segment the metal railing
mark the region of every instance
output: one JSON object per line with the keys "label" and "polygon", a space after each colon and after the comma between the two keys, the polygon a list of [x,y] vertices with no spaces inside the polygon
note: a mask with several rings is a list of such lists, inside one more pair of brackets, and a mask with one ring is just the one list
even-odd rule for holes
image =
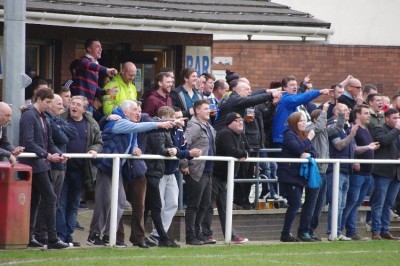
{"label": "metal railing", "polygon": [[[125,154],[98,154],[97,158],[113,158],[112,181],[111,206],[110,229],[110,246],[115,246],[116,241],[117,223],[118,190],[120,167],[120,159],[151,159],[176,160],[176,157],[165,157],[158,155],[147,155],[145,154],[139,157]],[[400,160],[377,160],[343,159],[316,159],[316,163],[333,163],[332,206],[332,217],[331,226],[332,230],[331,235],[334,240],[337,236],[337,231],[338,207],[339,185],[339,177],[340,163],[380,164],[400,164]],[[226,161],[228,170],[227,175],[227,191],[226,214],[225,243],[229,244],[231,242],[232,222],[232,218],[234,175],[234,164],[237,159],[232,157],[212,156],[202,156],[192,160],[203,160]],[[280,158],[260,158],[250,157],[245,160],[247,162],[277,162],[308,163],[308,159]],[[70,158],[93,158],[92,154],[77,154],[65,153],[64,155]],[[36,155],[32,153],[23,153],[18,157],[36,157]]]}

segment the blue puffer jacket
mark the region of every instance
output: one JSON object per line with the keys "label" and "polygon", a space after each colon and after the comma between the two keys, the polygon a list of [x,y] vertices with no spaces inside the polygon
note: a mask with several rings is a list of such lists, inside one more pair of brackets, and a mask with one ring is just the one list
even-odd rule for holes
{"label": "blue puffer jacket", "polygon": [[[102,138],[104,143],[102,153],[111,154],[120,154],[131,153],[134,141],[136,137],[136,133],[134,134],[118,134],[112,133],[112,128],[116,121],[114,120],[108,122],[105,126],[102,132]],[[112,174],[113,159],[109,158],[100,158],[96,160],[95,165],[97,168],[110,175]],[[127,119],[119,108],[112,113],[120,115],[123,119]],[[127,150],[130,145],[131,147],[129,151]]]}

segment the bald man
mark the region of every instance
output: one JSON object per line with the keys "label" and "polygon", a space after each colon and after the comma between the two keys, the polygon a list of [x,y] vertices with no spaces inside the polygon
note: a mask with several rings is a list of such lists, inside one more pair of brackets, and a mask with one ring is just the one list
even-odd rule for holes
{"label": "bald man", "polygon": [[12,115],[12,111],[8,104],[4,103],[5,102],[0,102],[0,157],[4,157],[8,158],[9,162],[10,162],[12,167],[16,165],[17,161],[16,158],[19,154],[23,152],[24,148],[24,147],[19,146],[15,148],[9,141],[7,137],[7,131],[6,129],[7,125],[11,120]]}
{"label": "bald man", "polygon": [[111,80],[104,88],[104,90],[115,90],[115,95],[111,95],[114,93],[109,93],[103,96],[103,111],[105,115],[111,114],[113,110],[117,108],[124,100],[137,100],[137,91],[135,86],[133,82],[136,76],[137,67],[131,62],[125,62],[122,67],[122,71]]}
{"label": "bald man", "polygon": [[338,102],[347,105],[351,112],[349,122],[354,122],[355,117],[352,111],[353,110],[355,105],[359,104],[363,104],[363,98],[361,90],[362,89],[362,85],[360,81],[360,80],[350,76],[351,77],[344,81],[345,92],[338,98]]}

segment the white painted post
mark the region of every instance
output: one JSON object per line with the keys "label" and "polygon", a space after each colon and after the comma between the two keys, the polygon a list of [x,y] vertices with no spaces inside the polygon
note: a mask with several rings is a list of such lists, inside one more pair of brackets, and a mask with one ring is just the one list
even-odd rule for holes
{"label": "white painted post", "polygon": [[229,160],[227,163],[228,170],[227,175],[227,190],[226,215],[225,236],[225,243],[228,244],[231,242],[232,230],[232,217],[233,201],[234,181],[234,160]]}
{"label": "white painted post", "polygon": [[112,176],[112,180],[111,205],[110,226],[110,246],[115,246],[116,242],[117,223],[117,219],[118,197],[119,176],[120,170],[120,158],[116,156],[113,160]]}
{"label": "white painted post", "polygon": [[340,162],[337,162],[333,163],[333,168],[332,197],[332,212],[331,231],[331,235],[333,240],[337,238],[338,217],[338,207],[339,187],[339,178]]}

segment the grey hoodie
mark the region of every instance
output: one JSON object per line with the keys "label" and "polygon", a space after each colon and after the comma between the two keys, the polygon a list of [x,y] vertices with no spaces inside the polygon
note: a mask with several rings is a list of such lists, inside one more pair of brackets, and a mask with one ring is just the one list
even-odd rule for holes
{"label": "grey hoodie", "polygon": [[[314,130],[315,136],[311,142],[314,147],[318,153],[317,158],[329,159],[329,142],[328,137],[336,133],[340,130],[343,129],[345,120],[344,119],[344,114],[339,114],[336,121],[328,126],[327,125],[327,113],[323,110],[320,115],[317,119],[316,123],[312,123],[307,126],[307,131]],[[328,163],[318,163],[319,172],[325,174],[328,167]]]}

